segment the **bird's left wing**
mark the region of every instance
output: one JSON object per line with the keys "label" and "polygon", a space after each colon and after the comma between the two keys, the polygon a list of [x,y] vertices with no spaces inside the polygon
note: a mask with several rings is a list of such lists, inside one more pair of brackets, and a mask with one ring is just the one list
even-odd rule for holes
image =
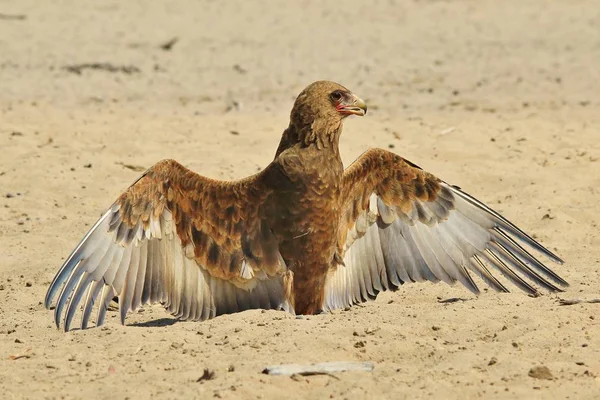
{"label": "bird's left wing", "polygon": [[345,171],[342,192],[343,212],[338,239],[338,253],[344,262],[328,273],[323,310],[341,308],[373,298],[382,290],[394,290],[404,283],[425,281],[453,283],[459,281],[476,295],[479,290],[469,272],[475,273],[488,285],[498,291],[509,291],[490,271],[496,270],[521,289],[530,294],[538,294],[537,290],[528,280],[550,291],[560,291],[559,286],[569,285],[529,252],[519,242],[558,263],[562,260],[492,209],[456,187],[448,184],[398,156],[385,150],[374,149],[365,153]]}

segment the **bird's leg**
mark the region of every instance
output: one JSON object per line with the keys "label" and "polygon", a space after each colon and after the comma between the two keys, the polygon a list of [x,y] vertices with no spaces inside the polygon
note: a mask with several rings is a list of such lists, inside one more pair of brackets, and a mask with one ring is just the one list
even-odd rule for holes
{"label": "bird's leg", "polygon": [[295,308],[294,281],[294,274],[292,270],[288,269],[285,273],[283,277],[284,293],[284,297],[287,301],[291,308],[290,312],[295,313]]}
{"label": "bird's leg", "polygon": [[308,314],[310,315],[318,313],[322,308],[324,296],[324,288],[327,274],[327,270],[320,266],[315,267],[308,265],[303,265],[302,268],[296,268],[294,275],[294,292],[295,308],[296,314]]}

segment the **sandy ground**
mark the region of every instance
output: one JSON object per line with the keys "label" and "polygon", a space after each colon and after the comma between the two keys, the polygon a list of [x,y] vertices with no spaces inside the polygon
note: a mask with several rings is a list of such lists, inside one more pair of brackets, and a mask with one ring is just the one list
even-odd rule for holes
{"label": "sandy ground", "polygon": [[[239,1],[105,2],[0,0],[0,392],[3,398],[166,398],[185,397],[250,398],[600,398],[600,304],[558,305],[558,298],[600,298],[600,144],[600,8],[597,1],[357,1],[329,2]],[[346,164],[371,146],[389,148],[492,205],[567,260],[554,268],[572,284],[565,293],[532,299],[516,291],[507,295],[486,292],[476,299],[464,288],[427,284],[408,286],[351,310],[300,319],[281,312],[251,311],[200,323],[173,321],[159,305],[130,316],[123,327],[112,311],[104,328],[62,333],[53,327],[52,314],[41,305],[47,286],[64,259],[104,209],[140,174],[131,168],[146,167],[163,158],[173,158],[207,176],[232,180],[253,173],[271,160],[295,96],[306,84],[318,79],[336,80],[366,99],[371,109],[366,118],[347,120],[341,146]],[[268,364],[360,360],[376,362],[374,372],[292,378],[261,375]],[[86,69],[77,74],[65,66],[97,62],[114,64],[116,71]],[[552,380],[529,377],[530,368],[542,365],[550,369]],[[215,372],[214,380],[198,381],[206,367]],[[178,37],[169,51],[160,46]],[[458,303],[439,303],[447,298],[462,298]]]}

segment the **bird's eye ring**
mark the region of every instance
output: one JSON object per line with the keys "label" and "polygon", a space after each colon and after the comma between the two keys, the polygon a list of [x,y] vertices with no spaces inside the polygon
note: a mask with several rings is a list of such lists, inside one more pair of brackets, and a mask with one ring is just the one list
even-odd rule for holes
{"label": "bird's eye ring", "polygon": [[340,91],[333,91],[330,96],[332,100],[338,102],[342,99],[343,95]]}

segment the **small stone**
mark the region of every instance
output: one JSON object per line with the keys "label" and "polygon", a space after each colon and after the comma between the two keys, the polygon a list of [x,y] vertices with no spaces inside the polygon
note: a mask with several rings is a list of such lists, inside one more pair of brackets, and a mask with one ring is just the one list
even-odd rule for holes
{"label": "small stone", "polygon": [[441,327],[437,326],[432,326],[431,330],[432,329],[434,331],[438,331],[442,328]]}
{"label": "small stone", "polygon": [[15,343],[22,344],[23,343],[20,339],[16,338],[14,341]]}
{"label": "small stone", "polygon": [[32,282],[28,281],[25,283],[26,288],[27,287],[31,287],[32,286]]}
{"label": "small stone", "polygon": [[489,366],[491,366],[497,364],[498,361],[496,357],[493,357],[489,360],[488,365]]}
{"label": "small stone", "polygon": [[544,366],[537,366],[532,368],[531,368],[528,374],[531,377],[536,379],[553,380],[554,378],[548,367]]}
{"label": "small stone", "polygon": [[235,64],[233,67],[233,69],[237,72],[241,74],[243,74],[247,73],[247,70],[243,67],[238,64]]}

